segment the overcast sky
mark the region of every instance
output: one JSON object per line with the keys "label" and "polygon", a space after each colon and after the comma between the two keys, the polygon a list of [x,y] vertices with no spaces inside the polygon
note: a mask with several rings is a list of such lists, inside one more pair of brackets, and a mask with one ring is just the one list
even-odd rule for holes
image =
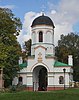
{"label": "overcast sky", "polygon": [[0,7],[4,7],[8,8],[7,7],[11,9],[15,15],[21,19],[23,25],[23,29],[22,29],[18,38],[18,42],[19,40],[20,44],[23,44],[23,42],[29,40],[27,39],[31,38],[31,29],[30,27],[32,22],[35,17],[36,19],[36,17],[41,15],[42,10],[44,10],[45,15],[49,16],[51,18],[55,25],[55,37],[54,41],[56,46],[57,44],[58,39],[60,39],[60,35],[63,34],[67,34],[71,32],[79,32],[79,0],[0,0]]}

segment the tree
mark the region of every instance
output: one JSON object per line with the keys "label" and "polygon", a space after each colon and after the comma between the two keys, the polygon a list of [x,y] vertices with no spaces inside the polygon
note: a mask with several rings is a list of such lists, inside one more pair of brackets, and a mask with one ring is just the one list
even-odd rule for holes
{"label": "tree", "polygon": [[32,42],[30,38],[26,43],[25,41],[25,45],[26,53],[29,57],[31,54],[31,42]]}
{"label": "tree", "polygon": [[5,87],[11,84],[11,82],[14,76],[16,75],[17,71],[18,69],[19,71],[18,61],[19,57],[21,54],[21,48],[18,42],[17,41],[17,37],[19,34],[20,30],[22,27],[22,25],[20,19],[15,17],[11,10],[7,8],[0,8],[0,67],[3,68],[3,75],[4,75],[3,77],[5,85]]}
{"label": "tree", "polygon": [[24,51],[22,53],[23,60],[24,60],[29,56],[31,56],[31,44],[32,40],[30,38],[28,41],[27,40],[23,46]]}
{"label": "tree", "polygon": [[61,35],[61,38],[58,42],[58,46],[56,46],[55,50],[56,48],[56,55],[58,58],[58,60],[66,63],[69,61],[67,61],[68,55],[73,55],[73,65],[74,63],[73,67],[74,73],[73,72],[74,80],[75,81],[79,81],[79,35],[78,34],[70,33],[70,34],[63,36],[65,35]]}

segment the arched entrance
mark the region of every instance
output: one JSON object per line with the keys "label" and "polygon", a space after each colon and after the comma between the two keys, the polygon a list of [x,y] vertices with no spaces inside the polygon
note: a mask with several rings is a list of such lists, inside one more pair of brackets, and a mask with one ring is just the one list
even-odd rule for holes
{"label": "arched entrance", "polygon": [[39,89],[37,89],[43,91],[47,90],[47,69],[44,67],[40,69],[39,74]]}
{"label": "arched entrance", "polygon": [[36,91],[46,91],[47,89],[47,70],[44,66],[38,65],[40,66],[35,67],[33,71],[33,90]]}

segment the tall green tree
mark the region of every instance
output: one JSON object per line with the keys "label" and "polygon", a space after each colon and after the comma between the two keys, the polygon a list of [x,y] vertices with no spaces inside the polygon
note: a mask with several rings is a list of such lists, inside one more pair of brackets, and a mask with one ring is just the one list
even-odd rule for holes
{"label": "tall green tree", "polygon": [[31,44],[32,40],[30,38],[28,41],[27,40],[23,46],[24,51],[22,53],[23,61],[26,61],[27,57],[30,56],[31,56]]}
{"label": "tall green tree", "polygon": [[11,82],[14,76],[16,75],[17,71],[18,69],[19,71],[18,61],[19,57],[21,54],[21,48],[18,42],[17,41],[17,36],[18,36],[20,31],[22,27],[22,25],[20,19],[16,17],[15,16],[10,9],[6,8],[0,8],[0,67],[3,68],[3,75],[5,86],[6,87],[11,84]]}
{"label": "tall green tree", "polygon": [[31,55],[31,42],[32,42],[30,38],[29,40],[25,42],[25,45],[26,55],[29,56]]}
{"label": "tall green tree", "polygon": [[74,33],[70,33],[70,34],[63,36],[65,35],[61,35],[61,38],[58,42],[58,46],[56,46],[55,50],[56,48],[56,55],[58,58],[58,60],[63,62],[68,63],[67,58],[68,60],[68,55],[73,55],[73,66],[74,74],[73,72],[74,80],[75,81],[79,81],[79,35]]}

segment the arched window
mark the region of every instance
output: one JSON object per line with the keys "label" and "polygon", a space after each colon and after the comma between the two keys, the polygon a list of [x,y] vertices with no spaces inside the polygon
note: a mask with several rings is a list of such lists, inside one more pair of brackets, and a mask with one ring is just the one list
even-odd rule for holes
{"label": "arched window", "polygon": [[22,85],[23,79],[22,77],[19,77],[18,82],[21,86]]}
{"label": "arched window", "polygon": [[43,32],[41,30],[39,33],[39,42],[43,42]]}
{"label": "arched window", "polygon": [[65,77],[61,76],[59,78],[59,84],[64,84],[64,78]]}

